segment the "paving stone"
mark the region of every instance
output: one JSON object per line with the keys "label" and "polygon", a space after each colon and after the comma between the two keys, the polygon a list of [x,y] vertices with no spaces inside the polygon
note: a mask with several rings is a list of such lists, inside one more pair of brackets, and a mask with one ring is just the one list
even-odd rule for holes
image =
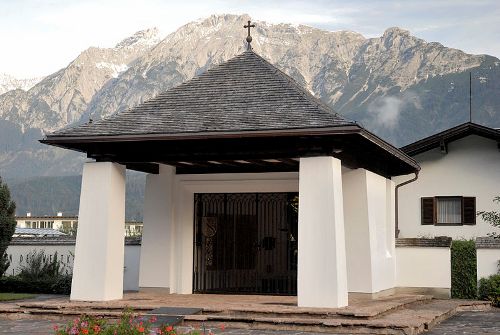
{"label": "paving stone", "polygon": [[[488,312],[461,312],[449,319],[445,321],[430,331],[425,335],[485,335],[500,334],[500,310],[495,309]],[[53,328],[54,324],[65,325],[65,320],[14,319],[0,318],[0,334],[13,334],[22,335],[27,334],[42,335],[53,334]],[[223,331],[219,328],[209,327],[205,327],[206,333],[211,332],[218,335],[222,334],[239,335],[328,335],[324,333],[317,333],[297,331],[287,331],[279,330],[275,331],[267,330],[235,329],[226,329]],[[181,332],[187,332],[195,328],[186,326],[176,328]]]}
{"label": "paving stone", "polygon": [[479,335],[500,334],[500,309],[494,309],[487,312],[462,312],[441,323],[425,335],[457,335],[462,334]]}

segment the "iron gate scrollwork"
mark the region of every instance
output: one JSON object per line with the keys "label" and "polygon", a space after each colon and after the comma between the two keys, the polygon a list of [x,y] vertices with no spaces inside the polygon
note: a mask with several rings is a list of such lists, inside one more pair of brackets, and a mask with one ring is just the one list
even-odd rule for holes
{"label": "iron gate scrollwork", "polygon": [[193,280],[194,293],[235,293],[297,295],[297,193],[236,193],[220,194],[198,193],[195,197],[194,271]]}

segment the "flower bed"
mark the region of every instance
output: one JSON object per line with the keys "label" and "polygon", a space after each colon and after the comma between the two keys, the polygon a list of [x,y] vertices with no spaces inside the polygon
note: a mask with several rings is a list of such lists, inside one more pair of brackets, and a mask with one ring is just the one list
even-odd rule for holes
{"label": "flower bed", "polygon": [[[54,335],[93,335],[97,334],[104,335],[138,335],[142,334],[169,335],[180,335],[172,325],[166,325],[154,326],[157,321],[156,316],[145,317],[134,314],[132,310],[126,310],[117,322],[111,322],[104,318],[89,316],[85,315],[76,319],[64,326],[54,325]],[[213,333],[195,330],[184,334],[189,335],[211,335]],[[224,326],[221,324],[221,330],[224,330]]]}

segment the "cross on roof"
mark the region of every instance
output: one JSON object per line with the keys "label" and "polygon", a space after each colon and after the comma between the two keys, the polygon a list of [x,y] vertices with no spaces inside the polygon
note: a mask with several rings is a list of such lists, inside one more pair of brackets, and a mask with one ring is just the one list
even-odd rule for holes
{"label": "cross on roof", "polygon": [[252,49],[251,48],[251,44],[250,44],[252,40],[251,33],[251,28],[254,28],[255,26],[255,24],[251,24],[251,21],[249,20],[247,25],[243,25],[245,26],[243,27],[248,29],[248,37],[247,35],[246,40],[248,43],[248,50]]}

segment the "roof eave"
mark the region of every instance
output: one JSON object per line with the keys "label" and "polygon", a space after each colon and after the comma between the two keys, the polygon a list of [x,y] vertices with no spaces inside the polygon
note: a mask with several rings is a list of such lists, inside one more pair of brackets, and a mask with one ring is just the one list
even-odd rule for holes
{"label": "roof eave", "polygon": [[389,152],[394,156],[403,161],[412,168],[413,168],[415,173],[421,170],[421,168],[417,161],[401,150],[395,147],[389,143],[374,134],[361,127],[360,134],[368,140],[381,147],[385,150]]}
{"label": "roof eave", "polygon": [[500,141],[500,130],[495,129],[474,123],[467,122],[422,139],[400,148],[404,152],[408,155],[413,156],[439,147],[442,141],[447,143],[472,135],[476,135]]}
{"label": "roof eave", "polygon": [[111,142],[150,141],[187,140],[207,139],[220,138],[243,138],[285,136],[328,135],[359,132],[362,128],[355,124],[343,126],[308,128],[284,129],[259,130],[239,131],[200,132],[194,133],[158,134],[141,134],[133,135],[129,134],[119,135],[105,135],[83,136],[67,136],[47,135],[44,139],[40,140],[40,143],[58,146],[62,146],[67,143],[84,143]]}

